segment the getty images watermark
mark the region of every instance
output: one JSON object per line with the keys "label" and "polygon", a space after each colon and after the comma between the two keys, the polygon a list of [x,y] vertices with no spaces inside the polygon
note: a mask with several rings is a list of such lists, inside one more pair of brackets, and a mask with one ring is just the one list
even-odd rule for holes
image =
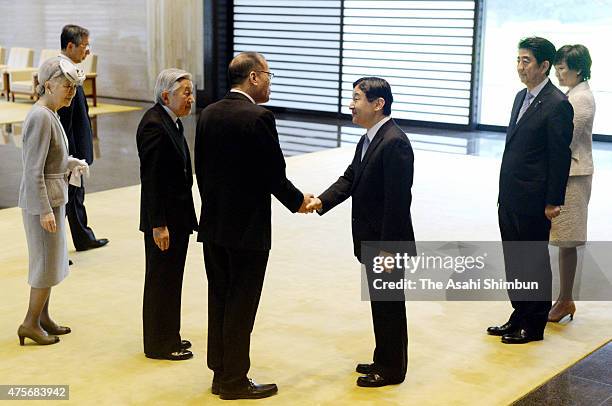
{"label": "getty images watermark", "polygon": [[[550,300],[558,291],[558,250],[541,241],[517,242],[498,242],[451,241],[429,242],[366,242],[362,244],[362,261],[365,270],[362,280],[362,299],[367,300],[507,300],[509,295],[514,300]],[[575,293],[580,300],[612,300],[612,242],[590,242],[579,248],[579,263]]]}
{"label": "getty images watermark", "polygon": [[[418,271],[430,271],[439,270],[452,272],[460,274],[472,270],[484,270],[486,265],[485,260],[488,254],[473,256],[426,255],[425,253],[415,256],[404,253],[388,254],[376,255],[372,260],[372,272],[376,274],[389,273],[396,269],[401,269],[405,273],[414,274]],[[535,281],[521,281],[517,279],[508,282],[502,278],[471,278],[467,280],[456,280],[449,278],[446,283],[429,278],[421,277],[415,280],[404,277],[397,281],[386,281],[381,278],[376,278],[372,280],[373,288],[377,290],[386,289],[417,290],[415,289],[432,290],[452,289],[457,290],[484,289],[500,290],[517,289],[526,289],[535,290],[539,288],[539,283]]]}

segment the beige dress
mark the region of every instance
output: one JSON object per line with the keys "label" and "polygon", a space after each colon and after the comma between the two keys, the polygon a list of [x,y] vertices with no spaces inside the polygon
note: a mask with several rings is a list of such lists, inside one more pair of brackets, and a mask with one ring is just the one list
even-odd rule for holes
{"label": "beige dress", "polygon": [[568,92],[568,98],[574,110],[574,129],[572,142],[570,146],[572,158],[564,205],[562,206],[560,215],[552,220],[552,225],[550,235],[550,244],[561,247],[576,247],[584,244],[587,239],[588,204],[590,200],[593,170],[592,149],[592,132],[595,109],[594,98],[587,81],[583,81]]}
{"label": "beige dress", "polygon": [[[68,262],[65,223],[65,205],[68,200],[68,175],[69,163],[75,159],[68,156],[68,142],[58,115],[46,107],[35,104],[26,117],[23,128],[23,173],[20,188],[19,205],[22,209],[22,214],[29,254],[29,270],[28,283],[35,288],[46,288],[59,284],[68,274]],[[57,229],[55,233],[45,232],[40,223],[40,216],[54,212]]]}

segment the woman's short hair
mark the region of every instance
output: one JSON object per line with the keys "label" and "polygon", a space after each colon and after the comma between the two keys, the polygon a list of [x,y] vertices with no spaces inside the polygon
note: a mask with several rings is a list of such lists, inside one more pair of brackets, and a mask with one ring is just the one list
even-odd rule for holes
{"label": "woman's short hair", "polygon": [[162,93],[165,91],[172,93],[177,90],[180,86],[180,80],[185,79],[192,81],[192,75],[187,71],[175,68],[170,68],[162,71],[159,74],[156,81],[154,93],[154,101],[163,105],[165,104],[162,98]]}
{"label": "woman's short hair", "polygon": [[576,44],[574,45],[564,45],[556,52],[554,64],[565,62],[568,68],[577,72],[578,72],[583,81],[587,80],[591,78],[591,66],[592,62],[588,48],[580,44]]}
{"label": "woman's short hair", "polygon": [[45,95],[45,83],[51,80],[61,76],[63,77],[63,72],[60,66],[61,57],[54,57],[44,61],[38,70],[38,81],[39,83],[36,88],[36,91],[39,97]]}
{"label": "woman's short hair", "polygon": [[368,101],[372,102],[378,98],[383,98],[385,102],[383,109],[383,115],[388,116],[391,114],[391,106],[393,101],[393,97],[389,83],[384,79],[377,77],[362,77],[353,83],[353,88],[358,86],[360,90],[364,93]]}

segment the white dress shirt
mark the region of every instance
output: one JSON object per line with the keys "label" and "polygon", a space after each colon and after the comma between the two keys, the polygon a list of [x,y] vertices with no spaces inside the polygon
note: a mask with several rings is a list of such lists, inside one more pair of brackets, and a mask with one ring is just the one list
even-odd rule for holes
{"label": "white dress shirt", "polygon": [[252,97],[248,94],[241,90],[234,88],[230,90],[230,92],[237,93],[239,93],[245,96],[254,104],[256,104],[256,103]]}

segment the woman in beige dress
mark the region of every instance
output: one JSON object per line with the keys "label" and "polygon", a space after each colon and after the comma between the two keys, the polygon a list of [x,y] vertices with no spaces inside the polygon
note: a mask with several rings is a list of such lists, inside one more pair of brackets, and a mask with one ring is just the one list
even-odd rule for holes
{"label": "woman in beige dress", "polygon": [[[23,128],[23,174],[20,187],[19,203],[22,213],[29,254],[29,269],[28,282],[31,286],[28,312],[18,331],[20,344],[24,346],[25,338],[29,338],[41,345],[47,345],[59,342],[57,335],[70,333],[70,328],[57,325],[49,315],[49,304],[51,288],[61,282],[68,274],[68,265],[65,223],[65,205],[67,201],[69,173],[76,175],[87,167],[86,163],[68,155],[68,142],[59,118],[56,112],[59,108],[69,105],[75,93],[76,87],[83,77],[74,64],[56,57],[43,62],[39,70],[37,91],[40,97],[26,117]],[[75,176],[71,182],[79,177]]]}
{"label": "woman in beige dress", "polygon": [[564,205],[559,216],[552,220],[550,243],[559,247],[560,290],[558,298],[549,313],[549,321],[558,322],[569,315],[572,320],[576,309],[573,299],[572,292],[578,262],[577,247],[584,245],[587,237],[587,224],[588,204],[590,200],[593,169],[592,150],[592,133],[595,110],[595,102],[588,81],[591,75],[591,59],[588,49],[582,45],[565,45],[557,51],[554,64],[559,84],[569,88],[567,96],[574,110],[574,128],[571,149],[571,164]]}

